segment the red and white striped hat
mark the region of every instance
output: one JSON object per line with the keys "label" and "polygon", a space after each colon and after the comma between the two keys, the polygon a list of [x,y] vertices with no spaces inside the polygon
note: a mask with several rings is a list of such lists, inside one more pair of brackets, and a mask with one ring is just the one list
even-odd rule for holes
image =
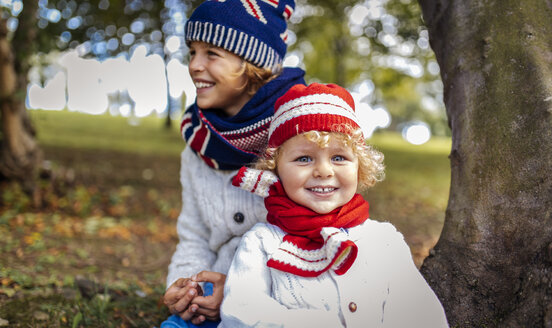
{"label": "red and white striped hat", "polygon": [[356,129],[360,128],[359,122],[355,112],[354,100],[348,91],[338,85],[332,84],[325,84],[313,83],[307,86],[300,84],[296,85],[291,88],[281,97],[275,102],[275,113],[269,129],[269,147],[277,148],[284,142],[292,137],[308,131],[347,132],[339,128],[346,124]]}

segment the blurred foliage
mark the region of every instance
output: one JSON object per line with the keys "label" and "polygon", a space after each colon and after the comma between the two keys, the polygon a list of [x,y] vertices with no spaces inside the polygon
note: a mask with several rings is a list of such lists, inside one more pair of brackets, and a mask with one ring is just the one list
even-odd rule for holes
{"label": "blurred foliage", "polygon": [[450,135],[442,98],[442,86],[438,72],[438,66],[430,48],[426,29],[421,19],[421,10],[415,0],[380,0],[346,1],[328,0],[320,1],[298,0],[296,13],[292,16],[290,28],[296,33],[296,43],[290,47],[290,52],[296,51],[302,59],[302,63],[307,73],[307,81],[334,82],[354,90],[363,82],[373,85],[375,90],[362,100],[374,107],[382,106],[390,112],[392,119],[391,130],[400,130],[405,123],[412,121],[426,121],[435,135]]}
{"label": "blurred foliage", "polygon": [[[81,44],[88,44],[85,48],[90,50],[89,54],[94,56],[103,57],[126,51],[135,43],[148,43],[155,49],[163,49],[162,38],[162,32],[175,33],[175,27],[169,24],[164,25],[169,18],[170,7],[165,7],[164,2],[149,0],[94,0],[86,1],[64,0],[39,0],[37,12],[38,20],[37,51],[43,53],[47,53],[55,49],[60,50],[75,48]],[[20,10],[27,10],[20,1],[12,1],[11,12],[12,17],[16,20]],[[3,16],[7,16],[8,12],[3,10]]]}
{"label": "blurred foliage", "polygon": [[[7,321],[10,327],[116,327],[152,327],[168,316],[168,311],[157,302],[163,293],[166,270],[176,239],[175,225],[178,212],[178,198],[153,190],[144,193],[129,184],[125,186],[85,184],[78,179],[74,184],[59,178],[52,182],[49,177],[42,180],[42,208],[31,207],[28,197],[16,183],[3,183],[0,187],[0,251],[3,255],[0,261],[0,322]],[[136,200],[145,204],[141,207],[132,206]],[[90,290],[90,285],[94,286],[95,290]]]}
{"label": "blurred foliage", "polygon": [[[403,123],[419,120],[429,123],[435,135],[450,135],[442,100],[442,88],[434,55],[429,46],[427,31],[422,22],[419,5],[413,0],[297,0],[296,10],[291,19],[289,27],[295,34],[289,49],[300,57],[300,65],[306,69],[308,82],[316,81],[337,83],[353,90],[367,80],[376,89],[363,100],[373,106],[384,106],[392,116],[392,129],[400,129]],[[51,51],[78,48],[81,55],[103,58],[121,53],[128,55],[136,45],[147,44],[149,51],[165,57],[164,42],[170,35],[182,38],[185,19],[202,1],[196,0],[119,0],[115,1],[99,0],[78,1],[74,0],[39,0],[37,9],[38,21],[36,52],[45,54]],[[2,9],[2,18],[16,20],[20,12],[12,6],[11,10]],[[186,48],[182,41],[180,51],[171,55],[185,62]],[[48,56],[33,56],[34,65],[48,60]]]}
{"label": "blurred foliage", "polygon": [[332,82],[346,87],[350,86],[351,82],[357,80],[360,74],[365,69],[365,64],[355,51],[353,45],[354,40],[349,31],[347,9],[359,1],[350,0],[344,1],[325,0],[323,1],[297,1],[296,10],[290,21],[290,29],[296,33],[297,42],[290,47],[289,51],[298,50],[302,54],[308,78],[312,81],[317,80],[326,83]]}

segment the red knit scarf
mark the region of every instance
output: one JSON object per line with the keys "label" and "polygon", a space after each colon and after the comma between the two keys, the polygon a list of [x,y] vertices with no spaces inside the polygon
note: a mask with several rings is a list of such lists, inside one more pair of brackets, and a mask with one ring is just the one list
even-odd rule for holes
{"label": "red knit scarf", "polygon": [[297,204],[288,198],[279,180],[270,187],[269,196],[265,198],[265,205],[268,211],[267,219],[269,223],[276,225],[286,232],[282,243],[276,252],[272,254],[267,263],[269,267],[304,277],[315,277],[331,269],[338,275],[344,274],[352,265],[356,258],[358,249],[356,245],[342,228],[350,228],[361,224],[369,218],[369,204],[357,193],[350,202],[326,214],[319,214],[303,206]]}

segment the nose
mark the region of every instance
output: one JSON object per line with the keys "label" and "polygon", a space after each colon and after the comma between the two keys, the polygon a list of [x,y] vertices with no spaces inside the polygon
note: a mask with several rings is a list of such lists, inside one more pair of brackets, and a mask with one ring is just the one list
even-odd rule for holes
{"label": "nose", "polygon": [[314,173],[313,171],[315,177],[325,178],[333,176],[334,172],[333,167],[330,161],[325,160],[321,160],[316,162],[315,166]]}
{"label": "nose", "polygon": [[200,55],[196,54],[190,59],[189,66],[189,71],[192,72],[196,72],[203,71],[205,67],[204,65],[204,61]]}

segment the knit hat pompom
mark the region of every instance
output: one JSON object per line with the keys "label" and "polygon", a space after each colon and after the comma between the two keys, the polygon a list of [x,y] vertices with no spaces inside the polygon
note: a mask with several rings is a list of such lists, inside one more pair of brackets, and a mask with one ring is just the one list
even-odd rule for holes
{"label": "knit hat pompom", "polygon": [[355,113],[355,107],[353,98],[347,90],[335,84],[325,84],[313,83],[307,86],[303,85],[296,85],[291,88],[281,97],[275,102],[275,114],[269,129],[269,147],[276,148],[292,137],[308,131],[345,132],[341,127],[346,124],[354,129],[359,129],[360,125],[357,117]]}
{"label": "knit hat pompom", "polygon": [[202,41],[220,47],[241,57],[258,67],[276,70],[283,61],[287,48],[287,21],[290,17],[295,7],[295,0],[207,0],[194,10],[185,27],[185,39],[187,44],[193,41]]}

